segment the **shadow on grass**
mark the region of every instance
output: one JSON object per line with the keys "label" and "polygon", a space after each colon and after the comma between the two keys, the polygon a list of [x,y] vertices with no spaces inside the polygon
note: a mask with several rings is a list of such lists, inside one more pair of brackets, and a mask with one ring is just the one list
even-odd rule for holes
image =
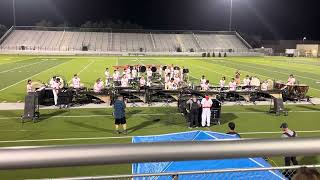
{"label": "shadow on grass", "polygon": [[305,156],[301,158],[299,162],[299,164],[303,164],[312,165],[310,164],[314,165],[312,164],[318,164],[319,162],[317,158],[317,156]]}
{"label": "shadow on grass", "polygon": [[[315,106],[306,106],[302,105],[298,105],[295,107],[303,108],[304,109],[316,111],[320,111],[320,108],[318,108]],[[318,107],[319,107],[319,106],[318,105]]]}
{"label": "shadow on grass", "polygon": [[222,114],[220,123],[222,124],[226,124],[238,118],[238,116],[233,113],[224,113],[226,114]]}
{"label": "shadow on grass", "polygon": [[80,122],[76,122],[67,120],[65,122],[72,125],[84,128],[91,129],[91,130],[100,131],[104,132],[113,133],[113,130],[103,128],[95,126]]}
{"label": "shadow on grass", "polygon": [[54,116],[58,116],[63,114],[69,111],[62,109],[64,110],[58,109],[60,110],[53,110],[50,112],[49,113],[41,114],[41,113],[40,111],[40,116],[39,121],[44,121],[42,120],[48,119]]}
{"label": "shadow on grass", "polygon": [[138,130],[143,129],[154,124],[159,122],[161,120],[159,119],[156,119],[152,120],[148,120],[141,123],[135,126],[128,128],[128,132],[131,133],[132,133]]}

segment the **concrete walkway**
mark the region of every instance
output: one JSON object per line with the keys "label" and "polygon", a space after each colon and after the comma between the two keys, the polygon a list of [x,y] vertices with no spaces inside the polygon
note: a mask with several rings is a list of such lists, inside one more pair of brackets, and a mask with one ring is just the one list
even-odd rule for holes
{"label": "concrete walkway", "polygon": [[[177,107],[177,103],[175,102],[173,103],[168,103],[170,104],[162,103],[154,103],[150,104],[140,103],[134,103],[136,104],[129,103],[128,102],[127,107]],[[242,101],[240,102],[227,102],[223,103],[223,106],[236,106],[242,105],[246,106],[251,105],[269,105],[272,103],[269,101],[258,101],[254,104],[251,102],[246,102]],[[0,110],[23,110],[24,108],[24,103],[0,103]],[[99,108],[109,108],[113,107],[107,104],[88,104],[86,105],[69,107],[72,109],[80,109]],[[312,98],[311,101],[312,103],[304,101],[298,102],[285,102],[284,105],[297,105],[316,104],[320,104],[320,98]],[[58,107],[52,106],[41,106],[40,109],[58,109]]]}

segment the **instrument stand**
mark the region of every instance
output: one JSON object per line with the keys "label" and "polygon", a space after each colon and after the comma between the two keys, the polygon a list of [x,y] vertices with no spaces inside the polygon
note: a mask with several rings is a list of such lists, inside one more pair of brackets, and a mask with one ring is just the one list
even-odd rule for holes
{"label": "instrument stand", "polygon": [[[135,103],[137,102],[133,101],[132,101],[130,106],[133,107],[139,107],[139,105]],[[130,90],[129,92],[129,97],[133,96],[132,95],[132,92]]]}
{"label": "instrument stand", "polygon": [[243,106],[243,105],[240,100],[240,96],[238,97],[236,97],[237,93],[235,92],[233,92],[234,97],[236,102],[234,103],[237,105]]}
{"label": "instrument stand", "polygon": [[170,107],[170,102],[168,97],[170,96],[167,94],[166,95],[166,100],[164,104],[163,103],[162,107]]}

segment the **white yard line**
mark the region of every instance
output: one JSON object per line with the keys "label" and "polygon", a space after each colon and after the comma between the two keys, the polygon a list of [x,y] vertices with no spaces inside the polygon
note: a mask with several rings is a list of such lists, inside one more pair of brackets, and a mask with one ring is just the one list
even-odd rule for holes
{"label": "white yard line", "polygon": [[2,73],[6,73],[11,71],[25,67],[26,67],[37,64],[42,63],[50,60],[48,58],[47,60],[43,60],[39,62],[29,64],[22,66],[21,66],[7,70],[3,71],[0,72],[0,75]]}
{"label": "white yard line", "polygon": [[[79,75],[90,66],[96,61],[92,60],[90,61],[92,62],[90,62],[83,68],[76,74]],[[68,83],[69,84],[72,80],[71,78]]]}
{"label": "white yard line", "polygon": [[[31,139],[13,140],[6,140],[0,141],[0,143],[15,143],[32,142],[41,142],[60,141],[70,141],[89,140],[98,140],[117,139],[127,139],[135,137],[133,136],[118,136],[114,137],[110,136],[103,136],[99,137],[93,137],[67,138],[61,138],[43,139]],[[283,132],[277,131],[275,132],[250,132],[238,133],[241,135],[249,135],[266,134],[280,134]],[[320,130],[314,130],[312,131],[296,131],[294,132],[301,133],[319,133],[320,131]],[[160,135],[144,135],[147,136],[162,136]],[[14,130],[17,131],[29,131],[27,130]],[[142,137],[140,136],[139,136],[137,137]],[[30,131],[32,131],[31,129]],[[192,132],[191,130],[190,132]],[[177,132],[176,134],[178,134]]]}
{"label": "white yard line", "polygon": [[59,66],[60,66],[67,63],[71,61],[74,61],[72,60],[68,61],[67,61],[63,63],[57,65],[45,70],[31,76],[20,81],[6,87],[2,89],[0,89],[0,92],[12,87],[18,84],[34,77],[42,73],[58,67]]}

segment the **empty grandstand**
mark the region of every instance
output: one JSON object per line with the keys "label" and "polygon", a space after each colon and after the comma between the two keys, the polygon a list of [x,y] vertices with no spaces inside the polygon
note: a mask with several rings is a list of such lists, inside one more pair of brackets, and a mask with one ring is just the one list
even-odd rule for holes
{"label": "empty grandstand", "polygon": [[0,49],[4,51],[68,51],[109,52],[193,52],[248,52],[252,47],[236,32],[189,32],[175,31],[177,32],[159,31],[117,31],[109,29],[100,30],[92,29],[74,29],[23,27],[14,27],[9,30],[0,42]]}

